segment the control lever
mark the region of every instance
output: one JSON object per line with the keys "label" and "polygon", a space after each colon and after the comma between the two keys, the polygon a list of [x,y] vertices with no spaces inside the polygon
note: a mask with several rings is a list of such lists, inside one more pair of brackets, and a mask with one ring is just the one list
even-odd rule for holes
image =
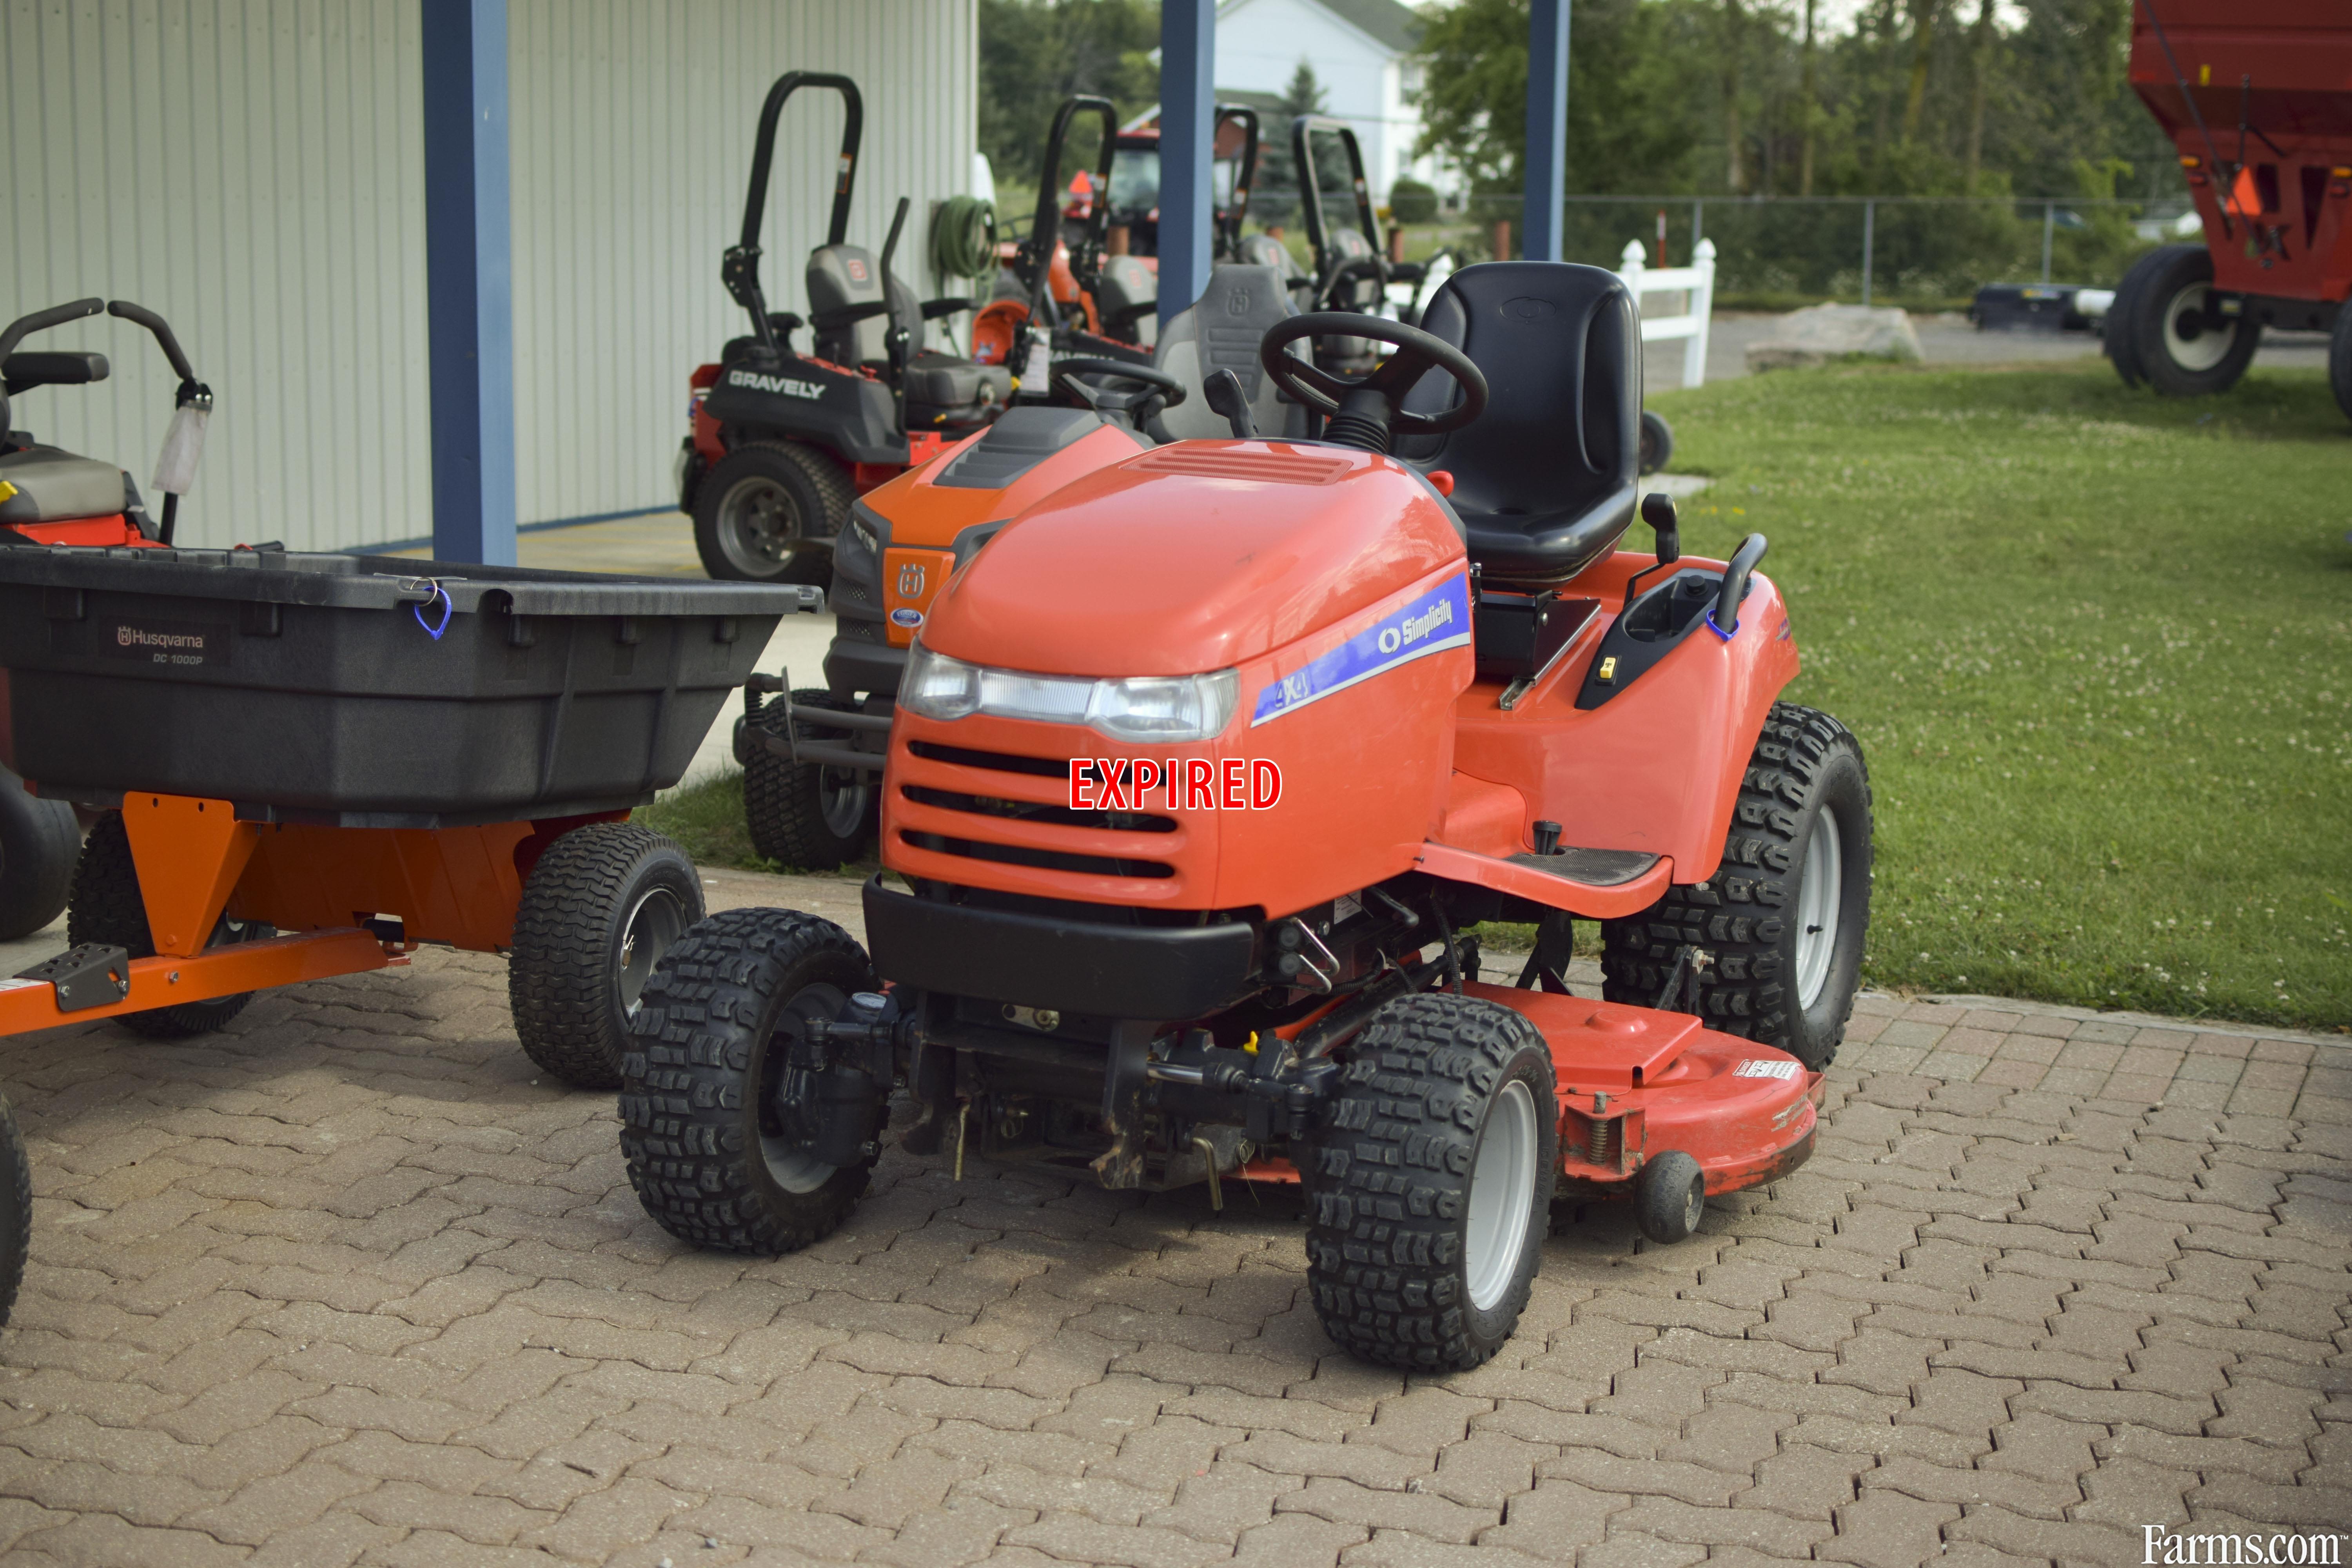
{"label": "control lever", "polygon": [[1204,400],[1212,410],[1227,419],[1234,439],[1252,439],[1257,437],[1254,415],[1239,378],[1234,371],[1228,368],[1216,370],[1207,377],[1203,384]]}
{"label": "control lever", "polygon": [[1643,519],[1655,532],[1657,562],[1662,565],[1676,563],[1680,556],[1677,509],[1673,497],[1663,491],[1652,491],[1643,497],[1640,509]]}
{"label": "control lever", "polygon": [[1727,566],[1714,607],[1707,612],[1708,626],[1727,642],[1738,630],[1738,608],[1746,595],[1751,573],[1766,553],[1768,543],[1765,534],[1752,533],[1746,537]]}

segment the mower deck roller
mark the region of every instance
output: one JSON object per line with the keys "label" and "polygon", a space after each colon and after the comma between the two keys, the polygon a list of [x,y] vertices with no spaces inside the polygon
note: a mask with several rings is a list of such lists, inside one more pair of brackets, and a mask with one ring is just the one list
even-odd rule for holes
{"label": "mower deck roller", "polygon": [[568,1081],[602,1088],[617,1081],[619,1046],[646,972],[702,910],[698,879],[681,851],[626,816],[681,776],[732,689],[744,681],[782,615],[817,605],[814,588],[664,581],[245,548],[233,551],[27,546],[0,551],[0,668],[5,670],[7,756],[37,793],[98,813],[75,875],[68,953],[0,986],[0,1031],[125,1015],[146,1034],[191,1034],[223,1022],[252,990],[400,963],[420,942],[509,953],[519,1034],[535,1061]]}

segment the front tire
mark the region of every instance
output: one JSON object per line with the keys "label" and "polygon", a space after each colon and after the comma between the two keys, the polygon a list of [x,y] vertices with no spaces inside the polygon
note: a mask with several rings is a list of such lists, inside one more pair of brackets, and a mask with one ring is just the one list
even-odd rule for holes
{"label": "front tire", "polygon": [[681,847],[649,828],[631,823],[599,823],[574,828],[547,847],[532,868],[517,910],[509,968],[509,998],[520,1042],[531,1061],[562,1081],[582,1089],[609,1090],[620,1087],[622,1058],[646,981],[661,959],[704,913],[700,878]]}
{"label": "front tire", "polygon": [[[1872,800],[1864,761],[1855,738],[1832,716],[1807,708],[1779,702],[1768,715],[1736,803],[1720,868],[1706,883],[1671,889],[1658,903],[1637,915],[1602,922],[1605,999],[1639,1006],[1658,1006],[1685,947],[1710,955],[1697,984],[1699,1013],[1709,1027],[1783,1049],[1817,1072],[1832,1061],[1851,1013],[1867,931],[1872,851]],[[1686,994],[1679,984],[1664,1005],[1679,1009]]]}
{"label": "front tire", "polygon": [[1638,451],[1638,468],[1640,474],[1646,476],[1662,470],[1671,462],[1674,447],[1674,435],[1671,426],[1664,417],[1644,408],[1641,413]]}
{"label": "front tire", "polygon": [[[745,760],[744,794],[746,823],[754,853],[787,867],[811,871],[833,870],[863,856],[871,842],[878,791],[879,773],[795,763],[756,746],[748,749]],[[794,707],[846,710],[854,705],[822,689],[807,689],[790,693]],[[800,739],[849,744],[854,732],[802,722]],[[782,732],[783,704],[771,702],[753,721],[773,733]]]}
{"label": "front tire", "polygon": [[698,480],[693,510],[697,550],[709,574],[714,579],[826,585],[831,576],[831,549],[854,498],[848,476],[825,454],[799,442],[751,442],[730,451]]}
{"label": "front tire", "polygon": [[2211,258],[2203,246],[2175,246],[2158,252],[2131,300],[2126,327],[2135,340],[2138,370],[2156,391],[2165,395],[2181,397],[2212,395],[2227,390],[2242,376],[2259,344],[2261,325],[2247,316],[2221,316]]}
{"label": "front tire", "polygon": [[[153,956],[155,952],[126,826],[119,811],[109,811],[91,826],[76,864],[68,905],[68,942],[74,946],[89,943],[121,946],[133,960]],[[246,1007],[254,994],[249,992],[117,1016],[114,1020],[133,1032],[153,1038],[184,1038],[209,1033],[226,1026]],[[223,914],[205,945],[207,949],[274,936],[274,928],[263,923],[236,921]]]}
{"label": "front tire", "polygon": [[1363,1360],[1412,1371],[1466,1370],[1488,1360],[1510,1336],[1528,1301],[1538,1264],[1558,1166],[1558,1101],[1551,1058],[1542,1034],[1524,1016],[1489,1002],[1425,992],[1382,1006],[1350,1043],[1348,1061],[1302,1165],[1309,1196],[1308,1278],[1318,1318],[1333,1341]]}
{"label": "front tire", "polygon": [[887,1094],[877,1094],[869,1107],[867,1156],[849,1165],[821,1164],[809,1152],[810,1139],[786,1113],[806,1077],[788,1062],[801,1020],[836,1017],[849,995],[877,987],[868,955],[845,931],[830,921],[787,910],[727,910],[696,926],[648,979],[623,1069],[621,1143],[632,1184],[646,1211],[672,1236],[702,1247],[766,1256],[798,1250],[831,1233],[848,1215],[867,1184],[887,1107]]}

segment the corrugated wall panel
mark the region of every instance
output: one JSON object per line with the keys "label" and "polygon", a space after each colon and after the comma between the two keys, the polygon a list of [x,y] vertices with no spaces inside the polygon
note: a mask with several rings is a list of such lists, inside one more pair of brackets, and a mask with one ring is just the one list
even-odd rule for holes
{"label": "corrugated wall panel", "polygon": [[[218,399],[201,476],[183,511],[183,538],[206,545],[278,537],[297,547],[331,548],[417,534],[429,528],[425,404],[420,83],[417,7],[404,0],[0,0],[0,167],[9,171],[0,223],[0,310],[12,315],[87,295],[134,300],[164,314]],[[113,379],[99,387],[38,389],[17,399],[12,423],[61,445],[122,463],[145,486],[171,408],[174,381],[151,339],[129,324],[103,318],[37,339],[36,346],[99,348],[114,363]]]}
{"label": "corrugated wall panel", "polygon": [[[184,539],[206,545],[278,537],[299,548],[343,548],[416,538],[430,532],[419,23],[414,0],[0,0],[0,310],[12,314],[89,294],[138,300],[169,317],[219,401],[202,476],[184,511]],[[666,505],[689,371],[744,327],[718,280],[719,257],[739,226],[755,115],[772,78],[793,68],[844,70],[864,88],[868,117],[852,238],[878,249],[897,195],[915,199],[899,269],[926,294],[935,291],[924,258],[929,201],[966,189],[975,126],[976,0],[510,0],[519,513],[524,523]],[[105,318],[45,341],[107,352],[116,377],[95,389],[38,389],[17,401],[16,426],[131,468],[143,486],[170,413],[172,379],[145,334]],[[800,268],[822,234],[839,121],[835,103],[813,98],[786,110],[769,210],[765,277],[777,309],[804,309]]]}
{"label": "corrugated wall panel", "polygon": [[[640,510],[669,503],[670,462],[686,430],[687,376],[749,325],[719,284],[720,255],[739,234],[758,110],[773,79],[791,68],[841,71],[860,84],[866,121],[850,238],[879,251],[898,195],[913,201],[897,270],[927,297],[940,291],[927,267],[929,202],[967,190],[975,142],[977,25],[975,0],[869,0],[866,3],[778,5],[759,0],[512,0],[510,44],[520,514],[526,522]],[[802,270],[826,222],[842,116],[835,94],[797,93],[782,117],[765,230],[762,277],[772,308],[806,312]]]}

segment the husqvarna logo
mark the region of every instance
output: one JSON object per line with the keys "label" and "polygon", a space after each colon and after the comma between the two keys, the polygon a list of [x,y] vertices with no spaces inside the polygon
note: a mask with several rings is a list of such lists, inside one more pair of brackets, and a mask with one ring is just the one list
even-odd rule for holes
{"label": "husqvarna logo", "polygon": [[776,375],[770,375],[739,370],[729,374],[729,384],[777,395],[785,395],[812,400],[821,399],[824,392],[823,384]]}
{"label": "husqvarna logo", "polygon": [[925,568],[920,563],[908,563],[900,566],[897,584],[899,598],[911,600],[920,598],[924,588],[926,576]]}
{"label": "husqvarna logo", "polygon": [[1246,315],[1251,309],[1252,300],[1249,292],[1244,289],[1233,291],[1227,297],[1225,308],[1230,315],[1237,317]]}

